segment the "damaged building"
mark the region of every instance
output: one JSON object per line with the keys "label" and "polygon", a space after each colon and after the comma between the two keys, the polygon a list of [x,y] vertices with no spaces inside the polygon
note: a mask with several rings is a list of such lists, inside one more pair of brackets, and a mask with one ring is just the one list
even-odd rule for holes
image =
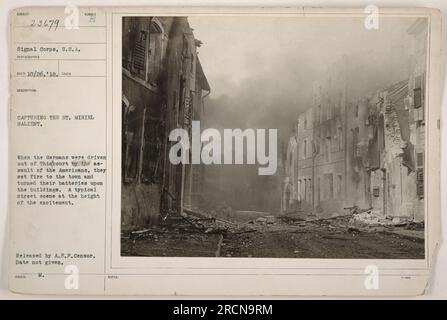
{"label": "damaged building", "polygon": [[407,79],[397,82],[392,85],[359,97],[354,94],[353,90],[358,80],[348,58],[344,57],[341,61],[333,66],[323,81],[315,82],[313,88],[313,99],[311,107],[299,115],[295,123],[294,133],[289,140],[286,163],[286,175],[284,179],[282,205],[283,212],[291,212],[299,210],[316,212],[324,216],[346,213],[347,209],[358,208],[371,211],[381,216],[394,219],[424,220],[424,190],[425,124],[424,120],[426,48],[427,25],[425,20],[420,19],[407,30],[411,44],[412,51],[410,71]]}
{"label": "damaged building", "polygon": [[199,165],[172,165],[168,157],[170,148],[175,142],[169,142],[169,133],[176,128],[191,130],[191,121],[200,120],[204,107],[204,99],[211,90],[197,55],[197,48],[202,44],[195,37],[186,17],[124,17],[122,27],[122,156],[121,224],[123,230],[127,230],[156,224],[160,219],[171,213],[180,214],[184,207],[197,207],[200,203],[201,188],[203,176],[203,168]]}

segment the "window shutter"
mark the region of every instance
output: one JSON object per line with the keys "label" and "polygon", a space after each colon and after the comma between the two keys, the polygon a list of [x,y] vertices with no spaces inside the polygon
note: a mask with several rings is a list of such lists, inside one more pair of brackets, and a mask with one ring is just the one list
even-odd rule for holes
{"label": "window shutter", "polygon": [[133,63],[132,65],[134,71],[144,78],[145,78],[145,66],[146,48],[146,44],[147,34],[145,31],[141,31],[139,41],[136,42],[133,52],[133,60],[132,58]]}
{"label": "window shutter", "polygon": [[373,190],[373,196],[375,197],[379,197],[380,195],[380,189],[378,187],[374,187]]}
{"label": "window shutter", "polygon": [[424,169],[422,168],[418,168],[416,174],[416,183],[417,191],[416,189],[417,195],[421,198],[425,197],[424,196]]}
{"label": "window shutter", "polygon": [[418,152],[420,153],[417,153],[417,166],[419,167],[423,167],[424,160],[424,156],[422,152]]}
{"label": "window shutter", "polygon": [[421,88],[416,88],[412,91],[414,91],[414,107],[416,108],[420,108],[422,105],[422,92]]}

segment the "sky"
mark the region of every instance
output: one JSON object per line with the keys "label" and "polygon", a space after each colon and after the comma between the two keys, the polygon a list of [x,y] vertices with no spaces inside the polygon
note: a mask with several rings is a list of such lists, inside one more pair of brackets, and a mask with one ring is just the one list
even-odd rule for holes
{"label": "sky", "polygon": [[[299,82],[316,80],[323,75],[328,66],[341,58],[344,54],[353,55],[371,52],[385,60],[394,60],[403,56],[396,48],[404,48],[410,40],[406,30],[416,20],[412,18],[380,18],[378,30],[366,30],[363,18],[311,18],[229,17],[189,17],[190,24],[194,31],[195,37],[204,43],[199,50],[199,56],[213,91],[213,97],[228,94],[238,85],[253,78],[265,77],[272,78],[280,84],[284,82]],[[390,57],[390,49],[394,49],[394,57]]]}
{"label": "sky", "polygon": [[211,87],[211,94],[206,98],[207,125],[211,127],[236,128],[277,128],[283,136],[288,134],[286,129],[290,127],[299,114],[311,106],[313,81],[324,80],[325,73],[332,64],[347,56],[350,64],[358,71],[358,93],[370,94],[408,77],[411,53],[409,49],[410,39],[407,29],[415,22],[415,18],[398,18],[380,17],[378,30],[369,30],[364,27],[364,20],[360,18],[237,17],[202,17],[197,16],[188,18],[195,35],[203,44],[198,50],[198,55]]}

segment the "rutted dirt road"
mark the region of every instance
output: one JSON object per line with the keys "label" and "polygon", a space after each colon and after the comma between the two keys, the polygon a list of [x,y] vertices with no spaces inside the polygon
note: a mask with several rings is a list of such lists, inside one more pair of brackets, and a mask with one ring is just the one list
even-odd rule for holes
{"label": "rutted dirt road", "polygon": [[[265,257],[288,258],[341,258],[424,259],[424,240],[420,237],[409,236],[398,230],[408,230],[408,227],[382,227],[365,229],[351,228],[344,217],[334,219],[310,221],[301,221],[294,223],[279,222],[274,224],[258,224],[254,223],[246,225],[241,230],[235,229],[226,232],[198,229],[191,226],[165,226],[150,228],[138,233],[123,234],[121,238],[122,242],[122,255],[129,256],[178,256],[184,257],[205,256],[236,257]],[[419,234],[424,232],[420,229]]]}

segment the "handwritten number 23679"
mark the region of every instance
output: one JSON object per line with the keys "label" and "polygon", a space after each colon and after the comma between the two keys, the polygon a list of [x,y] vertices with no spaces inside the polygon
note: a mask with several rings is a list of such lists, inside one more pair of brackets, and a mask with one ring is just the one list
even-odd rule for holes
{"label": "handwritten number 23679", "polygon": [[47,28],[49,32],[50,31],[52,30],[55,31],[56,31],[59,26],[60,20],[58,19],[33,19],[30,25],[32,27]]}

